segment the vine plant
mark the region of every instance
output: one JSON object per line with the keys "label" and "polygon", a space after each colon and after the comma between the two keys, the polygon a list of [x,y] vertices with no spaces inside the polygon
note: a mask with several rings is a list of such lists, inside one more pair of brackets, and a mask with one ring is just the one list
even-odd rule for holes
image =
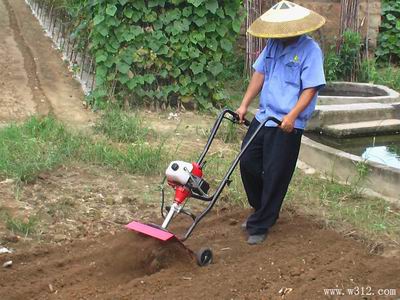
{"label": "vine plant", "polygon": [[227,58],[232,51],[235,40],[239,33],[244,16],[240,0],[225,1],[221,0],[74,0],[67,1],[68,11],[74,21],[73,37],[77,39],[76,47],[89,47],[96,63],[96,87],[89,99],[94,106],[102,107],[110,98],[119,103],[141,104],[146,103],[155,103],[159,106],[174,105],[190,102],[204,109],[222,105],[225,99],[222,83],[219,77],[228,62]]}

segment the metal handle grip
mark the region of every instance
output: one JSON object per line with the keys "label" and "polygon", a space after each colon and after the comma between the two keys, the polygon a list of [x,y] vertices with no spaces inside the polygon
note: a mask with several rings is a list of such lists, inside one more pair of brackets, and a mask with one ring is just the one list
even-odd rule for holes
{"label": "metal handle grip", "polygon": [[[232,115],[236,122],[237,120],[238,124],[240,122],[240,118],[238,114],[235,112],[233,112]],[[251,122],[245,118],[242,120],[244,121],[243,124],[248,127],[248,125],[249,127]]]}

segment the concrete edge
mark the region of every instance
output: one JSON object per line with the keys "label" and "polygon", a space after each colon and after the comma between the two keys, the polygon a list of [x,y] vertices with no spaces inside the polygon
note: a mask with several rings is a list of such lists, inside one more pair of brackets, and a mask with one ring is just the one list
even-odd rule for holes
{"label": "concrete edge", "polygon": [[366,161],[360,157],[322,144],[314,141],[307,137],[303,136],[299,159],[318,171],[325,174],[329,178],[333,178],[339,181],[349,183],[356,181],[358,177],[357,164],[366,162],[369,168],[368,174],[360,187],[369,189],[388,198],[395,199],[396,203],[400,205],[400,191],[399,187],[400,181],[400,170],[395,168],[384,165],[376,162]]}
{"label": "concrete edge", "polygon": [[373,101],[382,102],[395,102],[400,100],[400,93],[390,88],[383,85],[373,84],[367,83],[345,82],[334,81],[327,84],[330,85],[338,85],[354,87],[363,88],[361,87],[368,88],[375,88],[380,89],[386,92],[388,94],[385,96],[363,97],[346,97],[324,96],[317,96],[320,102],[332,101],[332,102],[340,98],[344,99],[344,101],[339,101],[338,104],[343,103],[343,104],[348,103],[375,102]]}

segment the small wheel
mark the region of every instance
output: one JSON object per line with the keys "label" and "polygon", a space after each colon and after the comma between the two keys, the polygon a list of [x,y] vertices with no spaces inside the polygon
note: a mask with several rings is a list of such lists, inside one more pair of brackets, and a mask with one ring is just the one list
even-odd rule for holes
{"label": "small wheel", "polygon": [[213,253],[212,253],[211,249],[207,248],[202,248],[197,252],[196,256],[197,264],[200,266],[205,266],[209,265],[212,261],[213,257]]}

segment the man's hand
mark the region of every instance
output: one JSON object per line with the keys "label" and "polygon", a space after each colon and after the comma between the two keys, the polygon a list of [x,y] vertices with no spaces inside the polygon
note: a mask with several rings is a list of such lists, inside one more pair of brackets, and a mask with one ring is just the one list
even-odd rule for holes
{"label": "man's hand", "polygon": [[296,117],[295,117],[290,114],[289,114],[285,116],[284,116],[281,123],[280,128],[284,131],[288,133],[292,132],[294,128],[294,124],[296,119]]}
{"label": "man's hand", "polygon": [[241,105],[236,111],[237,115],[238,113],[239,119],[239,123],[243,123],[244,121],[245,115],[247,114],[247,110],[248,110],[246,106]]}

